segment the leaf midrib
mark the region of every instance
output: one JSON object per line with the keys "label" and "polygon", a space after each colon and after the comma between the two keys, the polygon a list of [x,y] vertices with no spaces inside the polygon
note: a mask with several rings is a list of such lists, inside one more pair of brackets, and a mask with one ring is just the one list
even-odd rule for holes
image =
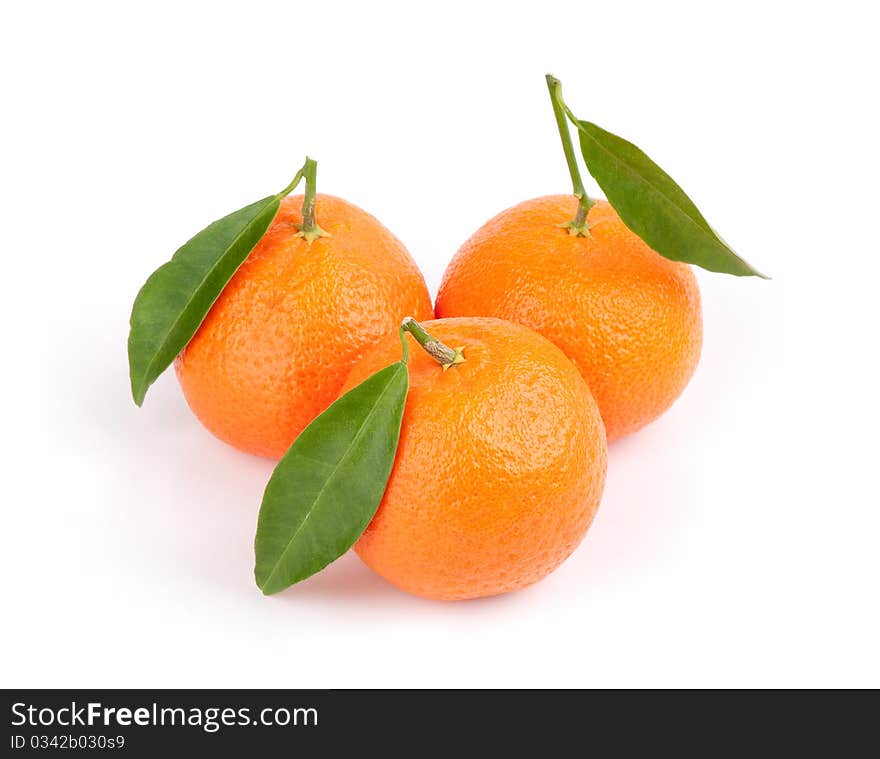
{"label": "leaf midrib", "polygon": [[[160,345],[154,352],[153,357],[148,363],[142,377],[142,383],[150,375],[159,356],[166,348],[170,340],[170,336],[173,334],[203,285],[216,270],[225,257],[225,253],[213,264],[205,275],[167,331]],[[238,243],[251,223],[268,207],[264,206],[249,220],[227,248],[227,253]],[[211,303],[211,307],[222,292],[222,289]],[[172,264],[180,262],[175,262],[172,256]]]}
{"label": "leaf midrib", "polygon": [[274,577],[295,540],[311,516],[316,510],[327,488],[329,482],[334,479],[338,470],[349,456],[352,450],[361,437],[368,423],[375,413],[381,402],[391,387],[393,381],[389,381],[374,403],[370,411],[364,419],[350,443],[315,497],[309,510],[281,553],[261,587],[266,588]]}

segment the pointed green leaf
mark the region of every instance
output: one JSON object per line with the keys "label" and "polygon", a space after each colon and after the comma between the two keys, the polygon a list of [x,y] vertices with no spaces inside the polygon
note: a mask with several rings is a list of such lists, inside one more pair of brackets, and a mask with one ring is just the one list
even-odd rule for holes
{"label": "pointed green leaf", "polygon": [[314,574],[346,552],[358,539],[373,517],[383,496],[395,457],[408,386],[407,364],[398,362],[378,372],[339,398],[303,431],[276,467],[266,488],[259,515],[255,541],[255,580],[265,595],[275,593]]}
{"label": "pointed green leaf", "polygon": [[132,309],[128,346],[131,388],[135,403],[140,406],[149,387],[172,362],[193,336],[223,289],[265,232],[278,211],[281,196],[273,195],[245,207],[209,225],[180,248],[171,259],[152,274],[138,293]]}
{"label": "pointed green leaf", "polygon": [[581,148],[586,165],[625,224],[658,253],[669,259],[697,265],[708,270],[736,275],[766,277],[737,255],[714,231],[687,195],[670,176],[636,146],[590,122],[577,121]]}

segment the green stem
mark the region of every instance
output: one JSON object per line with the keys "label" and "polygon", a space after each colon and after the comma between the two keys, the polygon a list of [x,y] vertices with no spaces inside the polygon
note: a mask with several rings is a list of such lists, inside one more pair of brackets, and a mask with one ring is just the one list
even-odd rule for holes
{"label": "green stem", "polygon": [[560,81],[548,73],[546,79],[554,114],[572,182],[573,193],[578,200],[578,208],[575,218],[571,221],[561,225],[568,230],[570,234],[578,236],[589,236],[589,226],[587,222],[587,214],[594,203],[587,194],[583,185],[566,117],[567,114],[573,118],[562,97],[562,86]]}
{"label": "green stem", "polygon": [[316,179],[317,162],[307,156],[304,165],[301,171],[306,180],[306,185],[302,209],[302,223],[299,227],[299,236],[303,237],[309,244],[319,237],[330,236],[318,224],[315,217]]}
{"label": "green stem", "polygon": [[404,337],[404,332],[409,332],[426,352],[446,370],[450,367],[464,362],[463,348],[452,349],[432,336],[412,317],[407,316],[403,320],[400,327],[400,332],[404,345],[404,362],[408,356],[408,350]]}

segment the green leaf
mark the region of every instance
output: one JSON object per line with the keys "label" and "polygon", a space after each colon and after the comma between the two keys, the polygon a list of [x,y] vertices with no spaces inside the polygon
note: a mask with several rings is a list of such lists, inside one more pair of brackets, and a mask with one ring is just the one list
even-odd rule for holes
{"label": "green leaf", "polygon": [[135,403],[140,406],[149,387],[172,362],[193,336],[223,289],[263,235],[278,211],[281,194],[267,197],[224,217],[205,228],[180,248],[171,259],[152,274],[138,293],[131,312],[128,346],[131,388]]}
{"label": "green leaf", "polygon": [[687,195],[669,175],[636,146],[590,122],[575,120],[579,133],[581,148],[586,165],[625,224],[658,253],[669,259],[697,265],[708,270],[742,276],[766,277],[737,255],[714,231]]}
{"label": "green leaf", "polygon": [[356,542],[374,516],[382,497],[394,462],[408,387],[407,363],[398,362],[378,372],[339,398],[303,431],[276,467],[266,488],[259,515],[255,541],[255,578],[257,584],[266,595],[278,592],[314,574],[343,554]]}

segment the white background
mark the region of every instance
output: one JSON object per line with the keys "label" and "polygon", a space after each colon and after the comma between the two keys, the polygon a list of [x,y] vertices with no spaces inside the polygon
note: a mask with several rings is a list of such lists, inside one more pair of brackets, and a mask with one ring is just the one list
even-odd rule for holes
{"label": "white background", "polygon": [[[541,2],[339,3],[318,0],[308,3],[6,3],[0,19],[2,198],[2,546],[2,686],[878,686],[878,316],[878,50],[870,3]],[[239,453],[213,439],[189,413],[172,372],[162,376],[139,411],[130,400],[125,346],[131,301],[146,276],[191,235],[213,219],[284,186],[307,152],[319,160],[319,188],[367,208],[407,244],[433,292],[455,248],[494,213],[526,198],[570,189],[542,76],[556,73],[575,112],[637,142],[685,187],[712,223],[747,260],[774,277],[770,282],[697,272],[704,297],[705,347],[699,370],[682,399],[659,422],[611,448],[605,500],[586,540],[565,566],[535,587],[509,596],[464,603],[429,602],[399,593],[349,554],[323,573],[277,597],[263,598],[252,580],[255,516],[272,463]]]}

